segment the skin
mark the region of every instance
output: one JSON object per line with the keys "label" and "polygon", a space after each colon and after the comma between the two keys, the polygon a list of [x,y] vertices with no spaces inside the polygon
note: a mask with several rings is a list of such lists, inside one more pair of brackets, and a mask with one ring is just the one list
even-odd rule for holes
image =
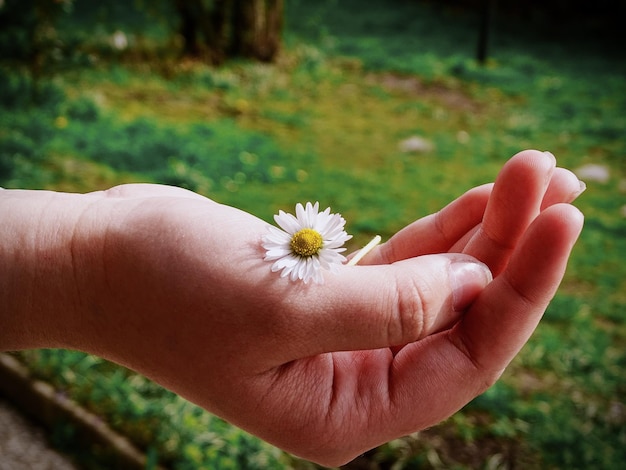
{"label": "skin", "polygon": [[268,224],[248,214],[181,189],[155,185],[124,185],[102,192],[83,194],[8,190],[0,191],[0,350],[52,347],[82,350],[130,367],[195,403],[291,453],[327,466],[337,466],[380,444],[439,423],[492,385],[532,334],[562,278],[570,251],[583,225],[583,215],[569,203],[581,192],[581,184],[571,172],[557,167],[552,155],[530,150],[517,154],[505,164],[494,185],[475,187],[437,213],[414,222],[366,256],[359,266],[341,268],[339,274],[327,274],[324,285],[293,283],[271,272],[260,244]]}

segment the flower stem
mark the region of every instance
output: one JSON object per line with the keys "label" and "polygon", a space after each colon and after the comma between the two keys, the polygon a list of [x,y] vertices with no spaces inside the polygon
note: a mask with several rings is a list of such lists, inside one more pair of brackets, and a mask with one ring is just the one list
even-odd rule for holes
{"label": "flower stem", "polygon": [[366,255],[381,242],[381,235],[376,235],[371,241],[360,250],[356,253],[354,257],[352,257],[346,265],[349,266],[354,266]]}

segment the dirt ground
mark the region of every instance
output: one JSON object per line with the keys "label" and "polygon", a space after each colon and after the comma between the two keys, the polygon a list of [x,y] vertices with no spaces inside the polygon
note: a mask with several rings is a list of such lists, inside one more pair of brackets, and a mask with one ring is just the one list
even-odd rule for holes
{"label": "dirt ground", "polygon": [[22,416],[8,403],[0,398],[0,470],[79,470],[76,466],[66,457],[53,450],[46,440],[46,436],[43,430],[35,426]]}

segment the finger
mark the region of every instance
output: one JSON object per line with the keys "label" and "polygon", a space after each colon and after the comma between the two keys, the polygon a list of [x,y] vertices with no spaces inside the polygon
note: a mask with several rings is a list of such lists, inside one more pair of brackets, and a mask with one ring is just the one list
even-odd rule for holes
{"label": "finger", "polygon": [[558,203],[572,203],[586,188],[585,184],[572,172],[563,168],[556,168],[551,178],[550,183],[543,199],[541,206],[541,210]]}
{"label": "finger", "polygon": [[528,339],[555,293],[564,273],[569,254],[582,228],[583,215],[573,206],[559,204],[546,209],[531,227],[503,274],[491,284],[472,307],[453,335],[467,352],[470,358],[484,370],[500,370],[510,361]]}
{"label": "finger", "polygon": [[[487,286],[460,321],[451,329],[405,347],[394,359],[393,396],[400,418],[413,408],[420,397],[441,396],[440,400],[434,401],[425,414],[413,417],[413,425],[428,426],[437,423],[459,409],[491,385],[528,340],[556,291],[564,273],[570,252],[582,228],[583,216],[575,207],[567,205],[555,205],[543,212],[529,229],[503,274]],[[417,397],[414,391],[416,382],[424,386]]]}
{"label": "finger", "polygon": [[493,184],[486,184],[470,190],[438,212],[418,220],[401,230],[388,241],[375,249],[360,262],[361,265],[390,264],[402,260],[428,254],[447,252],[459,239],[481,221],[490,196]]}
{"label": "finger", "polygon": [[[581,181],[569,170],[562,168],[556,168],[552,176],[541,205],[541,211],[552,205],[559,203],[571,203],[586,189],[586,185]],[[456,242],[449,250],[451,252],[463,252],[475,233],[480,229],[480,225],[477,225]]]}
{"label": "finger", "polygon": [[337,276],[329,276],[324,286],[305,289],[295,297],[296,301],[287,331],[280,334],[297,339],[289,343],[298,348],[297,357],[307,357],[324,352],[381,348],[405,344],[450,327],[492,278],[485,265],[468,256],[460,254],[441,254],[424,256],[399,262],[393,265],[353,267],[345,267]]}
{"label": "finger", "polygon": [[[556,168],[552,176],[541,205],[541,210],[558,203],[568,203],[572,202],[586,189],[586,185],[581,181],[569,170],[562,168]],[[472,230],[468,232],[461,238],[450,248],[449,252],[463,252],[475,233],[480,229],[480,225],[476,225]]]}
{"label": "finger", "polygon": [[529,225],[538,214],[556,164],[553,154],[530,150],[519,153],[510,159],[504,166],[497,178],[480,227],[468,243],[463,252],[472,255],[489,266],[494,276],[498,275],[506,265],[510,254]]}

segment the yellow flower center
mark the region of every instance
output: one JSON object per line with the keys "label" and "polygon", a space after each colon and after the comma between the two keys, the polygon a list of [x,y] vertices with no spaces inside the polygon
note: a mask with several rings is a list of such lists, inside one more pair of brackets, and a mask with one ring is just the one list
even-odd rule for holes
{"label": "yellow flower center", "polygon": [[303,257],[310,257],[318,254],[322,247],[323,241],[321,234],[314,230],[309,228],[304,228],[295,233],[292,237],[290,242],[290,246],[294,254]]}

